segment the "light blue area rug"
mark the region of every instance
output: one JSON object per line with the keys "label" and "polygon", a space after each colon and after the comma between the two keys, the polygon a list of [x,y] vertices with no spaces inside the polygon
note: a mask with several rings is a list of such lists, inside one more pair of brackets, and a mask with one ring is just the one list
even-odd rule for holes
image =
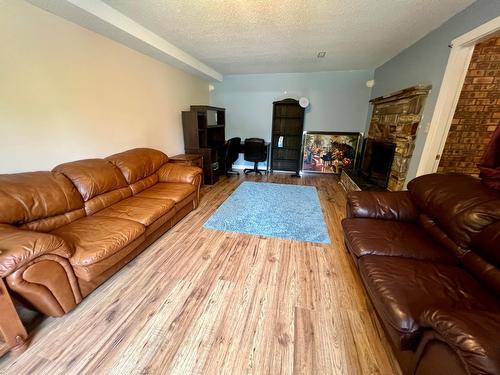
{"label": "light blue area rug", "polygon": [[282,184],[251,182],[243,182],[217,210],[205,224],[203,228],[225,231],[259,235],[326,244],[330,243],[317,192],[315,187]]}

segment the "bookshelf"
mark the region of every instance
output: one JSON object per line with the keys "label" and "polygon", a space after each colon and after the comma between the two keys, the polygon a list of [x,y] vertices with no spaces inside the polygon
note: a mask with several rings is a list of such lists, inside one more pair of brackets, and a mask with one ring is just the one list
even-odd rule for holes
{"label": "bookshelf", "polygon": [[[271,169],[275,170],[294,171],[297,175],[300,167],[302,140],[304,117],[304,108],[300,107],[298,101],[293,99],[287,99],[280,101],[273,102],[272,142],[272,148]],[[280,137],[282,141],[280,144]]]}
{"label": "bookshelf", "polygon": [[219,178],[220,171],[223,166],[223,162],[225,143],[225,109],[223,108],[201,105],[194,105],[190,107],[190,111],[182,111],[182,118],[185,149],[185,154],[199,154],[203,155],[203,160],[204,180],[206,184],[213,184],[217,182]]}

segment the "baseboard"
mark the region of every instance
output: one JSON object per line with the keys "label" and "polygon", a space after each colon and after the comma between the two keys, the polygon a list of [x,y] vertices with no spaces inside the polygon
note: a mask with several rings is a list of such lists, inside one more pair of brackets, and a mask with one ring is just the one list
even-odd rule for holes
{"label": "baseboard", "polygon": [[[232,169],[235,170],[253,169],[253,165],[234,165],[233,163]],[[261,171],[266,171],[266,169],[265,164],[262,168],[259,164],[258,169]]]}

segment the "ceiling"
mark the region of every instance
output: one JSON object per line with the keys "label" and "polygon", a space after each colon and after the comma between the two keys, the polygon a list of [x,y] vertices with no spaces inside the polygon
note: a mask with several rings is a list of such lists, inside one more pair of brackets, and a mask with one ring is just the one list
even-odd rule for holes
{"label": "ceiling", "polygon": [[[263,0],[199,0],[195,1],[177,0],[102,0],[107,4],[174,45],[223,74],[229,74],[369,69],[379,66],[471,4],[474,0],[284,0],[277,1]],[[315,57],[319,51],[327,51],[326,57],[322,59]]]}

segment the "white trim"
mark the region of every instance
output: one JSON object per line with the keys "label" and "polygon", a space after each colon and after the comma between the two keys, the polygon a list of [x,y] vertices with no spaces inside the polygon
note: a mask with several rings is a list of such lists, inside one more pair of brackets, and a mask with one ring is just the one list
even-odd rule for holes
{"label": "white trim", "polygon": [[451,50],[443,79],[430,125],[429,133],[426,139],[424,147],[417,171],[417,176],[436,172],[439,164],[439,160],[435,160],[437,156],[442,154],[461,91],[467,72],[475,44],[485,38],[500,31],[500,16],[451,41]]}
{"label": "white trim", "polygon": [[146,54],[156,59],[173,65],[188,72],[193,73],[209,80],[223,81],[223,77],[220,73],[148,29],[107,4],[100,0],[62,0],[50,2],[43,0],[27,0],[34,5],[67,19],[136,50]]}

